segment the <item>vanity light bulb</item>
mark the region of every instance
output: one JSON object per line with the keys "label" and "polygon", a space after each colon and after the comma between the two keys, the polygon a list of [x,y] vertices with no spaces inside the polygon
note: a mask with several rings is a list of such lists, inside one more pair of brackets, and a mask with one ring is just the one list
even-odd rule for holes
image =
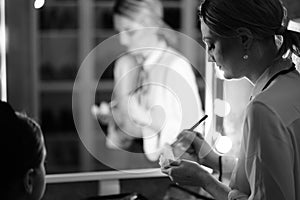
{"label": "vanity light bulb", "polygon": [[224,154],[225,154],[230,151],[232,147],[232,143],[231,139],[227,136],[220,136],[217,140],[215,146],[215,148],[219,153]]}
{"label": "vanity light bulb", "polygon": [[39,8],[43,7],[44,3],[45,5],[45,0],[35,0],[34,4],[34,8],[37,9],[41,9]]}

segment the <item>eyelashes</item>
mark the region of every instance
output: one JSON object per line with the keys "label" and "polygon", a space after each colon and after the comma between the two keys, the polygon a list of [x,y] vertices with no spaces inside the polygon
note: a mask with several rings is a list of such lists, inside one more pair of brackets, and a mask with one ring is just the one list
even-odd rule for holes
{"label": "eyelashes", "polygon": [[206,41],[202,41],[204,42],[206,46],[208,51],[210,51],[214,49],[215,47],[216,46],[212,43]]}

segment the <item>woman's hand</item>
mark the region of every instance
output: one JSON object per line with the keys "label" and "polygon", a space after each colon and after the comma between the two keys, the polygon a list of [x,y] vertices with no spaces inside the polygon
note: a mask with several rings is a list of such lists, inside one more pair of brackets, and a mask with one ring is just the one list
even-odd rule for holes
{"label": "woman's hand", "polygon": [[196,162],[183,159],[183,160],[170,161],[169,160],[170,164],[161,169],[163,173],[167,174],[170,178],[173,181],[181,185],[198,186],[205,188],[207,184],[209,184],[210,181],[213,177],[203,168],[197,163]]}
{"label": "woman's hand", "polygon": [[186,147],[186,151],[190,154],[194,154],[198,157],[198,161],[199,163],[211,168],[215,170],[218,170],[218,158],[219,156],[205,140],[201,134],[197,132],[188,130],[184,130],[177,136],[178,140],[177,141],[184,143],[190,147]]}
{"label": "woman's hand", "polygon": [[207,171],[197,163],[192,161],[184,160],[185,159],[182,160],[170,161],[169,160],[170,164],[161,169],[163,173],[167,174],[170,178],[173,181],[178,184],[183,185],[195,186],[199,186],[206,190],[209,193],[216,199],[221,200],[227,200],[228,198],[228,194],[230,190],[230,188],[217,180]]}
{"label": "woman's hand", "polygon": [[104,102],[103,102],[99,105],[101,106],[93,105],[91,109],[92,114],[96,117],[99,122],[103,124],[108,124],[112,119],[112,115],[110,107],[108,103]]}

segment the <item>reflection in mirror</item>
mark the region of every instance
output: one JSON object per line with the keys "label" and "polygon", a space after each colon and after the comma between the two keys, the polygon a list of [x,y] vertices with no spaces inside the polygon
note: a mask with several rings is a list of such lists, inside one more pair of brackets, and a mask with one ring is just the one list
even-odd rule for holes
{"label": "reflection in mirror", "polygon": [[[115,98],[114,90],[125,85],[119,83],[116,88],[113,80],[116,63],[122,52],[129,49],[121,45],[118,38],[111,39],[109,45],[105,39],[115,36],[112,8],[115,2],[107,1],[87,1],[67,0],[63,1],[49,0],[47,1],[33,1],[43,6],[39,9],[32,8],[33,32],[33,71],[34,93],[32,102],[33,112],[39,120],[45,133],[45,140],[49,149],[47,169],[48,174],[100,170],[110,170],[114,168],[98,161],[99,153],[94,155],[85,147],[90,145],[95,151],[104,154],[107,160],[117,165],[121,163],[123,168],[143,168],[158,167],[157,161],[158,157],[154,155],[156,162],[143,155],[139,156],[142,161],[136,161],[132,158],[126,158],[127,154],[122,151],[110,148],[112,144],[107,142],[106,138],[109,128],[108,124],[101,124],[102,131],[91,110],[94,104],[98,106],[102,105],[101,110],[108,111],[107,105],[101,102],[109,102]],[[172,57],[184,66],[190,65],[188,71],[183,71],[178,67],[172,74],[177,78],[172,80],[171,88],[187,87],[180,83],[181,76],[190,76],[189,85],[192,81],[192,91],[197,97],[193,103],[183,103],[189,101],[183,93],[179,93],[183,99],[181,103],[192,108],[194,103],[200,111],[194,116],[187,114],[192,112],[184,111],[183,115],[188,116],[186,124],[176,124],[177,128],[170,144],[181,129],[189,127],[197,121],[203,114],[205,102],[205,52],[201,46],[202,42],[197,41],[184,34],[201,37],[195,26],[198,22],[196,15],[196,2],[189,1],[183,8],[176,0],[172,2],[162,2],[165,11],[172,9],[179,19],[177,25],[182,33],[166,29],[164,34],[161,30],[158,37],[173,35],[178,38],[171,48],[183,58],[178,59],[173,55],[167,54],[167,56]],[[147,115],[140,115],[144,117],[151,116],[163,124],[159,124],[158,129],[163,125],[164,113],[159,107],[152,104],[153,112]],[[81,64],[87,66],[82,76],[78,76],[80,83],[74,85],[79,87],[73,91],[73,85]],[[139,33],[142,37],[158,30],[142,32],[132,32],[137,38]],[[133,149],[134,152],[144,150],[142,143],[138,142]],[[90,136],[82,142],[78,131]],[[96,46],[106,42],[106,48],[100,49]],[[128,146],[132,141],[128,140],[123,144]],[[172,97],[175,92],[171,91],[167,95]],[[120,61],[119,65],[124,66],[125,61]],[[99,49],[89,55],[94,48]],[[130,117],[138,116],[139,112]],[[132,138],[133,133],[127,134]],[[172,21],[169,16],[167,21]],[[159,45],[165,45],[163,41]],[[137,58],[138,61],[145,58]],[[95,99],[93,92],[95,88]],[[203,123],[199,128],[204,127]],[[72,102],[72,98],[77,99]],[[117,151],[122,152],[118,155]],[[189,88],[182,91],[188,91]],[[205,124],[209,123],[208,119]]]}
{"label": "reflection in mirror", "polygon": [[[142,64],[138,63],[135,57],[139,52],[129,53],[123,50],[126,53],[115,61],[114,55],[110,54],[104,55],[102,49],[114,53],[117,57],[121,54],[108,49],[122,49],[120,48],[112,48],[112,41],[105,41],[110,47],[105,46],[105,43],[100,44],[93,52],[90,56],[96,58],[96,68],[99,72],[98,77],[101,77],[97,86],[96,105],[92,105],[92,113],[96,115],[98,120],[102,126],[106,126],[104,132],[105,137],[103,145],[96,145],[101,149],[96,150],[90,149],[93,155],[97,154],[99,160],[114,166],[113,168],[121,169],[158,167],[158,160],[161,150],[165,144],[172,144],[181,130],[192,127],[204,114],[203,110],[202,101],[200,97],[204,92],[203,77],[199,71],[200,67],[197,63],[203,63],[204,60],[190,61],[194,68],[187,62],[188,56],[183,57],[184,53],[180,54],[175,50],[164,44],[157,49],[153,46],[146,48],[142,53],[149,56],[142,60]],[[203,58],[205,52],[199,44],[185,35],[175,32],[182,42],[187,42],[197,49],[199,54],[198,58]],[[115,75],[112,93],[108,96],[104,97],[102,92],[109,75]],[[148,73],[146,76],[149,79],[139,88],[139,77],[142,65]],[[118,152],[115,157],[107,155],[111,152]],[[139,98],[143,91],[142,101],[147,104],[141,104]],[[202,132],[203,124],[197,127],[199,132]],[[98,152],[106,152],[107,156],[101,156]],[[155,119],[160,127],[155,130]],[[131,98],[137,98],[134,106]],[[119,162],[113,163],[115,159],[119,161],[123,158],[123,162]],[[108,68],[104,70],[101,66],[106,66],[110,64]],[[111,125],[109,117],[114,121]],[[133,123],[135,126],[129,125],[125,123]],[[150,119],[150,124],[146,124],[148,119]],[[123,111],[121,117],[119,112]],[[196,83],[201,83],[200,87]],[[99,129],[99,134],[101,134],[101,129]],[[114,66],[114,70],[110,69]]]}

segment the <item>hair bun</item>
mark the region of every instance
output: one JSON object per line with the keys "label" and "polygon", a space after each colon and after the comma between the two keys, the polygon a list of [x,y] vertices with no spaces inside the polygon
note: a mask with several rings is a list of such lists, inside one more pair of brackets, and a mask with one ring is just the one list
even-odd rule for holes
{"label": "hair bun", "polygon": [[0,125],[1,129],[6,131],[11,129],[16,126],[15,125],[18,120],[18,119],[14,110],[10,104],[6,102],[0,101]]}

